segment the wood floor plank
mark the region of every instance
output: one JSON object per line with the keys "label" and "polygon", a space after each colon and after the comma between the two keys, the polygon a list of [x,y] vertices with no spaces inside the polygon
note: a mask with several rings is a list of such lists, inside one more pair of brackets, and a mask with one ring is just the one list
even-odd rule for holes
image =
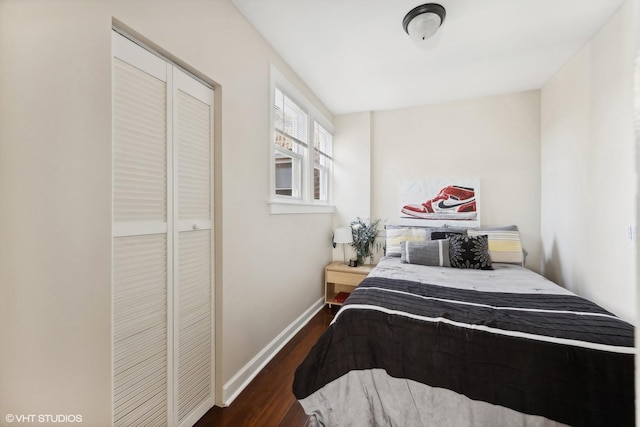
{"label": "wood floor plank", "polygon": [[308,418],[292,393],[292,386],[295,370],[304,358],[331,321],[336,311],[325,306],[300,330],[264,368],[235,400],[230,406],[225,408],[215,407],[210,410],[196,423],[194,427],[306,427],[309,423]]}
{"label": "wood floor plank", "polygon": [[293,426],[298,427],[305,427],[309,425],[309,418],[298,401],[294,401],[292,405],[288,411],[283,419],[279,423],[278,427],[289,427]]}

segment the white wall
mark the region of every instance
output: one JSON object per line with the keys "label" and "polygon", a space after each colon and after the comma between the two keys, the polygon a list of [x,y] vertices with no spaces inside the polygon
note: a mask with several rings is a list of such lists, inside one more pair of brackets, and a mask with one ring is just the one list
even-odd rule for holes
{"label": "white wall", "polygon": [[[371,112],[362,112],[350,114],[335,116],[334,153],[335,160],[333,165],[334,191],[333,201],[336,207],[333,223],[334,228],[347,226],[358,217],[365,219],[371,218]],[[355,258],[355,251],[349,245],[338,245],[333,253],[333,260],[344,261],[343,249],[346,250],[347,259]]]}
{"label": "white wall", "polygon": [[[491,226],[517,224],[521,231],[523,243],[528,253],[527,266],[539,272],[540,258],[540,181],[539,144],[540,116],[539,91],[526,92],[389,111],[373,112],[371,120],[371,159],[372,163],[371,196],[371,217],[385,219],[387,224],[397,224],[400,204],[399,191],[402,180],[424,180],[442,178],[481,178],[481,217],[483,226]],[[339,116],[338,121],[342,126],[357,126],[357,118]]]}
{"label": "white wall", "polygon": [[636,315],[635,244],[628,239],[628,227],[636,224],[635,212],[636,176],[633,125],[633,68],[635,31],[632,12],[633,2],[629,0],[604,26],[542,89],[541,165],[542,169],[542,212],[541,216],[544,274],[561,285],[600,304],[629,321],[635,321]]}
{"label": "white wall", "polygon": [[217,262],[218,402],[221,388],[284,329],[322,296],[323,266],[331,260],[330,235],[333,215],[268,215],[269,152],[269,62],[273,63],[311,99],[317,100],[271,48],[227,0],[210,1],[188,0],[147,1],[1,0],[0,5],[0,311],[0,424],[4,423],[4,414],[82,414],[85,426],[111,425],[111,63],[110,32],[114,17],[217,83],[216,164]]}

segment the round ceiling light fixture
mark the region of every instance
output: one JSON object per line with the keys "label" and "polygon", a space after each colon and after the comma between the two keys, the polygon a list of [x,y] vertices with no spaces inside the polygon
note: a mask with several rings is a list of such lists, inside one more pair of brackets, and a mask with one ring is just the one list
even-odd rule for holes
{"label": "round ceiling light fixture", "polygon": [[403,27],[405,31],[416,43],[420,43],[432,37],[437,31],[444,21],[446,15],[446,11],[444,7],[438,4],[432,3],[428,3],[417,7],[411,10],[403,19]]}

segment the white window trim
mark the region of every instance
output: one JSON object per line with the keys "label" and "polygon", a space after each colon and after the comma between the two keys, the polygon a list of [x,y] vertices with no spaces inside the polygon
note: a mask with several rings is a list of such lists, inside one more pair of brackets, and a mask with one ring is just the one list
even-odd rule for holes
{"label": "white window trim", "polygon": [[[313,158],[313,122],[317,122],[333,135],[334,125],[272,64],[270,64],[269,126],[269,143],[270,163],[269,172],[270,176],[269,195],[268,202],[271,214],[331,213],[335,213],[335,206],[331,205],[332,197],[332,173],[330,169],[330,177],[328,185],[329,200],[325,201],[314,200],[312,188],[314,163]],[[275,92],[276,86],[308,113],[308,143],[307,154],[303,160],[305,163],[303,169],[301,197],[297,198],[285,196],[279,196],[275,194],[275,154],[273,137],[275,133],[274,118]]]}

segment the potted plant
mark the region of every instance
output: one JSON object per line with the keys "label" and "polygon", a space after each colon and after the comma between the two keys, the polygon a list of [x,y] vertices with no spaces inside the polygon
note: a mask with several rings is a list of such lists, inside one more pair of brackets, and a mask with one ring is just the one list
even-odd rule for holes
{"label": "potted plant", "polygon": [[350,223],[353,239],[352,246],[356,252],[358,265],[364,265],[367,258],[373,257],[373,250],[375,246],[375,241],[377,234],[380,219],[372,221],[365,221],[358,217],[356,220]]}

